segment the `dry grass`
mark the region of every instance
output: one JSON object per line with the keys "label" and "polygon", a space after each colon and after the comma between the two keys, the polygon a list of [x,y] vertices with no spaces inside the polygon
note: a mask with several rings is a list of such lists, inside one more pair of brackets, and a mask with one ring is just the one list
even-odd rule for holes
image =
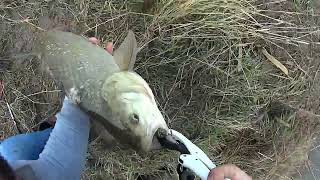
{"label": "dry grass", "polygon": [[[256,115],[272,101],[282,101],[297,107],[301,105],[306,93],[313,81],[314,59],[316,59],[317,39],[319,35],[319,20],[311,1],[279,1],[269,2],[249,0],[181,0],[177,1],[169,0],[158,1],[151,8],[143,11],[143,1],[120,1],[85,0],[76,2],[62,1],[35,2],[19,1],[0,3],[0,14],[3,20],[1,32],[2,41],[1,50],[2,56],[14,61],[13,68],[3,71],[2,78],[6,83],[6,99],[1,101],[4,117],[0,120],[8,131],[3,134],[2,138],[18,133],[12,124],[14,119],[22,132],[30,131],[41,118],[48,117],[58,109],[57,94],[53,83],[41,75],[34,60],[28,56],[30,41],[25,41],[32,37],[32,31],[38,31],[39,27],[50,27],[39,20],[43,16],[50,16],[54,23],[66,26],[74,32],[88,36],[96,36],[105,42],[113,41],[117,47],[125,35],[128,29],[132,29],[136,34],[141,48],[135,70],[144,77],[153,89],[160,107],[167,120],[170,127],[179,130],[205,150],[216,163],[235,163],[247,171],[257,179],[277,179],[284,176],[290,176],[286,156],[297,151],[295,144],[304,150],[299,153],[305,154],[311,138],[313,133],[306,137],[300,134],[304,131],[310,131],[308,127],[301,127],[299,122],[283,117],[281,121],[266,117],[259,120]],[[118,149],[107,150],[98,139],[91,142],[85,179],[104,179],[108,177],[118,179],[135,179],[138,174],[156,174],[163,166],[171,170],[175,170],[177,154],[165,151],[151,153],[142,157],[131,151]],[[289,76],[285,75],[266,60],[260,51],[260,47],[264,47],[283,64],[289,69]],[[8,116],[7,102],[15,114],[13,121]],[[283,174],[273,170],[274,167],[281,167]],[[30,20],[27,24],[23,19],[28,16]],[[31,34],[25,36],[26,27]],[[296,160],[297,165],[305,159]],[[13,59],[12,54],[19,57]],[[14,29],[14,33],[9,33]]]}

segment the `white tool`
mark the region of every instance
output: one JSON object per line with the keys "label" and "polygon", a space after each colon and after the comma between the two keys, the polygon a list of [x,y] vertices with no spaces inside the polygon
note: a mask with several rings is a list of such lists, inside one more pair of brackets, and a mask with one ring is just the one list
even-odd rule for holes
{"label": "white tool", "polygon": [[173,138],[179,142],[181,146],[184,145],[185,147],[189,152],[188,154],[182,153],[179,158],[179,161],[180,167],[178,167],[178,174],[179,172],[181,178],[186,178],[184,179],[192,178],[192,173],[201,178],[201,180],[207,180],[210,170],[216,167],[216,166],[200,148],[194,144],[182,134],[174,130],[171,130],[171,131]]}
{"label": "white tool", "polygon": [[[160,143],[165,147],[169,149],[178,151],[182,154],[179,157],[179,164],[177,169],[179,176],[179,180],[194,180],[196,175],[203,180],[207,180],[209,174],[212,169],[216,167],[216,166],[202,150],[182,134],[174,130],[170,129],[170,134],[164,138],[160,139]],[[225,180],[231,180],[226,178]]]}

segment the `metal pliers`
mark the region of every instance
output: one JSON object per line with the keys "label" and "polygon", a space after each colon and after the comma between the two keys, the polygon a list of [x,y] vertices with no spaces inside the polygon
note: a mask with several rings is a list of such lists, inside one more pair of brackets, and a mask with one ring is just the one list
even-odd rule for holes
{"label": "metal pliers", "polygon": [[179,164],[177,168],[180,180],[193,180],[195,179],[195,175],[201,178],[201,180],[207,180],[210,170],[216,167],[216,166],[201,149],[190,141],[190,140],[180,133],[174,130],[170,129],[170,137],[174,138],[172,140],[168,139],[168,138],[160,140],[161,145],[169,149],[178,151],[181,153],[179,157]]}

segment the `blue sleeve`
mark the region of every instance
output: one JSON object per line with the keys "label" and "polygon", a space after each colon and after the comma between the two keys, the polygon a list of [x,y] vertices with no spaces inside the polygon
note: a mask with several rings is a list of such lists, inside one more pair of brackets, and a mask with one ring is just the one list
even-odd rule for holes
{"label": "blue sleeve", "polygon": [[34,132],[26,134],[21,134],[7,138],[0,144],[0,153],[8,162],[19,160],[36,160],[39,158],[39,154],[43,151],[45,145],[49,137],[52,130],[53,129],[49,128],[48,129],[41,131]]}
{"label": "blue sleeve", "polygon": [[[27,163],[31,166],[35,173],[38,178],[42,180],[79,180],[82,172],[84,170],[88,143],[90,124],[89,117],[76,106],[66,99],[65,98],[62,109],[57,115],[57,121],[55,126],[50,135],[49,139],[42,152],[39,156],[39,160],[32,160]],[[21,163],[16,162],[11,164],[21,164]],[[26,164],[25,160],[22,164],[25,164]]]}

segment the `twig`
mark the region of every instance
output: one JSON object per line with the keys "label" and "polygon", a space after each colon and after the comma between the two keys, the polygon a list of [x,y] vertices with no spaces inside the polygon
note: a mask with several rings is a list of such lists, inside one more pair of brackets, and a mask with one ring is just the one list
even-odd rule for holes
{"label": "twig", "polygon": [[31,96],[42,93],[43,92],[40,92],[28,95],[24,95],[23,93],[16,89],[12,88],[12,89],[14,92],[18,92],[21,96],[17,96],[16,100],[21,100],[26,99],[35,104],[38,104],[47,105],[51,103],[44,103],[37,101],[35,101],[29,98]]}
{"label": "twig", "polygon": [[0,101],[3,97],[4,95],[4,82],[0,80]]}
{"label": "twig", "polygon": [[22,20],[15,20],[8,18],[4,17],[6,16],[0,15],[1,18],[8,21],[12,23],[18,24],[22,23],[26,23],[34,27],[39,30],[44,31],[45,31],[43,28],[39,27],[29,21],[33,20],[32,19],[26,18]]}
{"label": "twig", "polygon": [[87,30],[82,33],[83,34],[84,34],[89,31],[96,28],[109,22],[119,18],[127,15],[129,13],[125,13],[125,14],[120,15],[116,17],[109,19],[108,20],[101,23],[97,24],[96,25],[92,27],[87,29]]}
{"label": "twig", "polygon": [[19,133],[23,133],[22,132],[20,129],[17,125],[17,123],[14,117],[14,115],[8,102],[6,102],[7,107],[10,114],[10,116],[13,121],[15,127]]}
{"label": "twig", "polygon": [[42,91],[34,93],[27,95],[24,96],[27,97],[28,97],[37,95],[45,93],[50,93],[61,92],[61,90],[53,90],[49,91],[46,90]]}
{"label": "twig", "polygon": [[9,112],[11,119],[12,119],[16,129],[17,129],[20,134],[22,132],[17,125],[17,124],[14,117],[13,113],[9,104],[6,100],[5,97],[4,82],[2,81],[0,81],[0,101],[3,97],[4,99]]}

